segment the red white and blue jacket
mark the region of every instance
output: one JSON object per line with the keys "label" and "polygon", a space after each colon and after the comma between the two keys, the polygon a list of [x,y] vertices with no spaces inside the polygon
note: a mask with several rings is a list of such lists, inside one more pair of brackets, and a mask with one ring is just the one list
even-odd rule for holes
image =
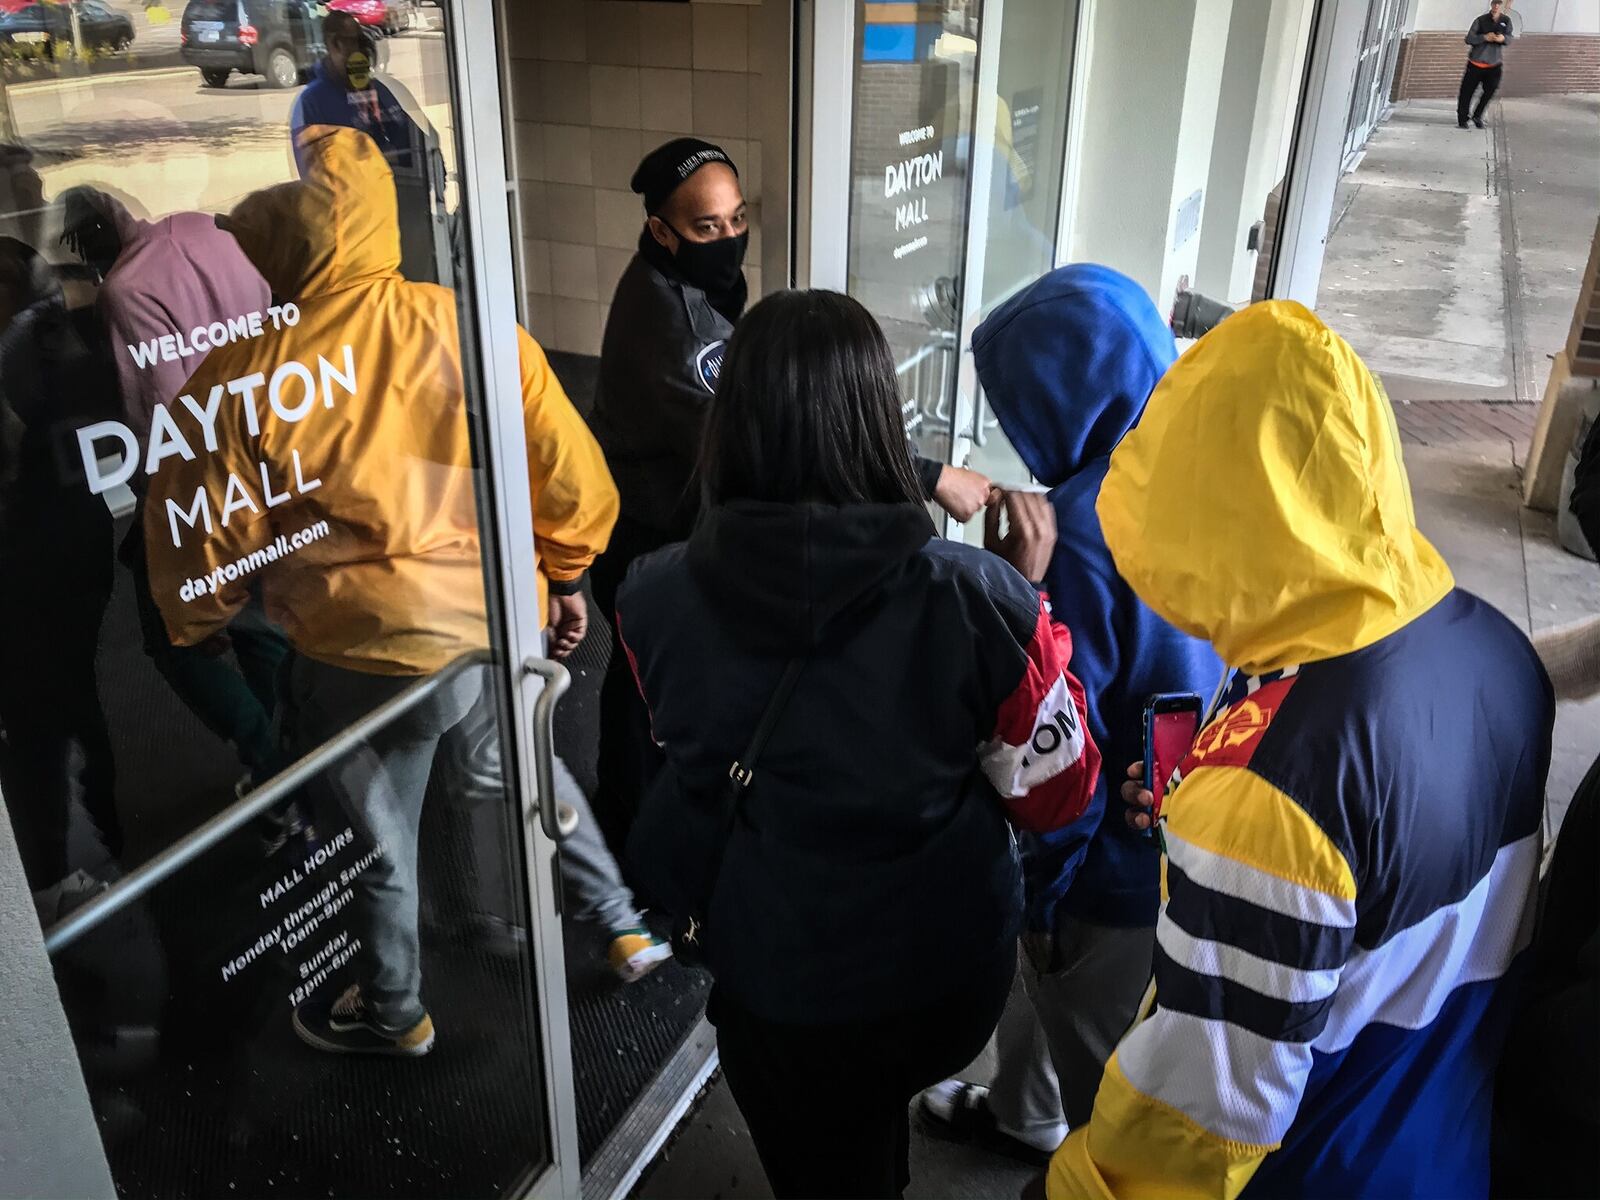
{"label": "red white and blue jacket", "polygon": [[[1100,757],[1086,729],[1082,688],[1068,669],[1072,641],[1039,594],[1007,564],[982,550],[936,539],[924,509],[914,505],[823,506],[734,503],[705,512],[690,541],[641,560],[618,595],[617,620],[651,714],[653,731],[683,788],[654,790],[644,804],[686,804],[713,795],[743,750],[789,658],[804,657],[804,671],[760,763],[707,915],[707,954],[719,983],[741,1006],[771,1021],[811,1023],[864,1019],[934,1002],[972,971],[1012,954],[1022,918],[1022,882],[1012,825],[1043,832],[1082,818],[1095,789]],[[657,865],[674,853],[658,840],[648,850]],[[684,821],[650,820],[659,831],[694,824],[687,812]]]}

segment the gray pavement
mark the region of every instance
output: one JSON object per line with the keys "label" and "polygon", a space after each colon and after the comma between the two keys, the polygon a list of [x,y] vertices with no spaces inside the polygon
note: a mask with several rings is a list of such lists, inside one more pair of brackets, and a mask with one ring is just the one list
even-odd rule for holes
{"label": "gray pavement", "polygon": [[1340,186],[1319,295],[1319,310],[1380,374],[1395,400],[1470,399],[1537,402],[1550,371],[1550,357],[1564,345],[1600,204],[1600,96],[1572,95],[1495,101],[1485,131],[1456,128],[1453,101],[1404,101],[1372,136],[1363,159]]}

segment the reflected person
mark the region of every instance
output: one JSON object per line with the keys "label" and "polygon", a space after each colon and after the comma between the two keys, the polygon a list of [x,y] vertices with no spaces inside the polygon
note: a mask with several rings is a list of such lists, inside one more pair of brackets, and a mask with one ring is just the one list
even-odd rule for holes
{"label": "reflected person", "polygon": [[0,238],[0,485],[0,723],[6,745],[4,792],[30,885],[37,893],[68,875],[70,814],[74,801],[82,805],[113,858],[123,853],[123,828],[115,804],[113,754],[97,687],[95,664],[100,629],[113,584],[112,516],[104,500],[89,491],[78,456],[74,430],[114,409],[115,383],[85,310],[69,311],[54,271],[33,248],[12,237]]}
{"label": "reflected person", "polygon": [[[268,308],[272,300],[267,285],[234,240],[209,213],[178,212],[150,222],[136,217],[114,195],[89,187],[76,187],[60,197],[64,243],[102,277],[96,307],[115,369],[124,419],[142,447],[148,445],[152,420],[158,407],[174,408],[188,378],[204,359],[205,350],[184,344],[192,353],[136,359],[135,349],[162,337]],[[276,675],[289,647],[282,633],[268,621],[257,596],[205,646],[180,646],[170,641],[151,593],[145,558],[143,521],[137,514],[118,555],[131,572],[145,652],[185,705],[217,736],[233,744],[247,773],[239,788],[260,785],[281,766],[274,724]],[[270,848],[282,843],[288,824],[263,830]],[[229,644],[240,667],[236,670],[220,652]],[[142,472],[130,480],[142,502]]]}
{"label": "reflected person", "polygon": [[[432,1048],[436,1030],[422,998],[423,975],[418,927],[418,842],[424,795],[440,744],[479,700],[483,670],[459,661],[488,647],[474,480],[453,293],[399,276],[400,244],[390,170],[374,142],[359,131],[318,125],[303,133],[306,178],[247,196],[226,222],[277,295],[298,305],[297,321],[212,353],[187,389],[197,394],[237,385],[217,414],[213,452],[166,460],[153,477],[145,518],[152,583],[174,641],[194,644],[228,621],[246,600],[241,572],[258,574],[268,613],[285,628],[294,649],[284,695],[286,750],[300,757],[425,678],[435,682],[425,699],[318,777],[319,813],[340,814],[379,854],[352,876],[347,930],[359,944],[354,983],[334,998],[319,992],[295,1007],[294,1028],[303,1041],[327,1051],[417,1056]],[[597,446],[584,454],[581,422],[555,390],[539,390],[550,371],[535,343],[522,334],[525,424],[562,420],[568,436],[540,439],[551,453],[568,453],[563,469],[602,468]],[[589,545],[615,509],[588,501],[539,527],[563,491],[549,486],[535,500],[535,537],[562,539]],[[270,483],[273,496],[250,494],[225,526],[190,527],[187,506],[222,503],[234,480]],[[253,566],[251,556],[268,546],[279,554]]]}
{"label": "reflected person", "polygon": [[303,177],[307,164],[300,145],[303,131],[313,125],[343,126],[360,130],[375,141],[391,169],[399,203],[402,275],[411,281],[449,283],[450,271],[440,260],[449,253],[447,234],[434,223],[443,221],[443,163],[432,132],[411,115],[421,109],[396,80],[382,81],[375,77],[376,45],[351,13],[334,10],[323,19],[323,38],[328,53],[295,101],[290,116],[290,135],[298,170]]}

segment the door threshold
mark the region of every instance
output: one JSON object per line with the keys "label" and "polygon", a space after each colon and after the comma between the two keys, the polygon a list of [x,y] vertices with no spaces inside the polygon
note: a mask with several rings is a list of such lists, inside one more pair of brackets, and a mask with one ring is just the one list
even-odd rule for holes
{"label": "door threshold", "polygon": [[581,1189],[583,1200],[624,1200],[688,1113],[718,1065],[715,1030],[703,1016],[629,1110],[583,1170]]}

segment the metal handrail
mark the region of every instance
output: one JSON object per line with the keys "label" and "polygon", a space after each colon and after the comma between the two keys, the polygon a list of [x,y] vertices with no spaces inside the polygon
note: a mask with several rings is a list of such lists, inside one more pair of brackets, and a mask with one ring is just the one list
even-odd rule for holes
{"label": "metal handrail", "polygon": [[[465,671],[494,661],[489,651],[472,651],[453,660],[437,672],[412,684],[175,842],[112,885],[94,899],[50,927],[44,934],[45,950],[52,955],[60,952],[256,817],[259,816],[422,702],[440,687]],[[546,781],[540,778],[542,792]]]}

